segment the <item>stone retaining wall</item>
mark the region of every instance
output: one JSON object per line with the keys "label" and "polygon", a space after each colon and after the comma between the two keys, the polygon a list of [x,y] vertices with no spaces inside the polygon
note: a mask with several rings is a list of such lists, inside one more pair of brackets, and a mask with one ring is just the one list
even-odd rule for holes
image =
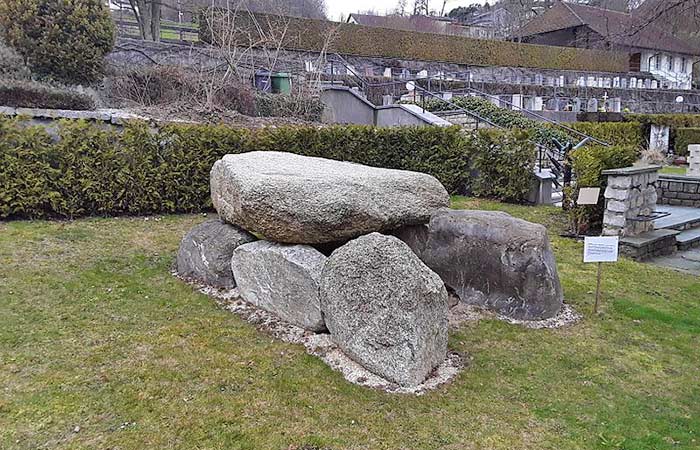
{"label": "stone retaining wall", "polygon": [[696,207],[700,208],[700,177],[691,177],[679,175],[660,175],[658,180],[657,187],[658,203],[667,205]]}

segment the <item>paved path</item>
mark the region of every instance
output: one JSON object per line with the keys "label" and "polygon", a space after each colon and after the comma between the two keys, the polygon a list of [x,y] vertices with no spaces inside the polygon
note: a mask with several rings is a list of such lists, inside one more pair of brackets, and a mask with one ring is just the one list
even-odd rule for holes
{"label": "paved path", "polygon": [[700,249],[694,249],[683,252],[679,252],[673,255],[669,256],[656,257],[648,261],[650,263],[656,265],[681,271],[695,275],[700,277]]}

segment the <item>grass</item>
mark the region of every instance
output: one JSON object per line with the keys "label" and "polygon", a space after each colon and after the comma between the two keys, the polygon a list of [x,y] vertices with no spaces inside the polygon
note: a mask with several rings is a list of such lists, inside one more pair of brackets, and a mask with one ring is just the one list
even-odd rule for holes
{"label": "grass", "polygon": [[685,166],[665,166],[658,172],[662,174],[677,175],[686,175],[687,171],[687,167]]}
{"label": "grass", "polygon": [[306,448],[359,449],[700,449],[700,283],[698,278],[626,260],[605,266],[603,312],[599,317],[591,315],[596,266],[581,263],[582,243],[557,237],[564,218],[556,208],[514,206],[455,197],[456,208],[498,209],[549,226],[567,301],[586,316],[577,326],[558,330],[530,330],[493,320],[468,323],[451,335],[449,346],[470,357],[470,366],[452,384],[420,397],[392,395],[352,385],[302,348],[271,339],[168,274],[180,239],[189,228],[206,218],[196,215],[143,218],[89,219],[70,222],[0,222],[0,449],[70,448],[153,449],[273,449]]}

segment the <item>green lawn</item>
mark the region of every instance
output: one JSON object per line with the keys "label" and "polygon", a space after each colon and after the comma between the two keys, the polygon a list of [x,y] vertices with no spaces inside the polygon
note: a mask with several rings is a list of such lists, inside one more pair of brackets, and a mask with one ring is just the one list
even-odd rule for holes
{"label": "green lawn", "polygon": [[180,238],[193,225],[206,219],[200,215],[165,216],[161,220],[137,218],[91,219],[68,222],[0,222],[0,448],[143,449],[284,449],[307,448],[358,449],[700,449],[700,279],[627,260],[605,268],[603,313],[598,317],[591,316],[596,266],[581,264],[582,244],[556,237],[563,221],[557,209],[520,207],[458,198],[454,206],[499,209],[549,226],[567,299],[586,319],[574,327],[556,330],[531,330],[494,320],[467,323],[450,337],[450,348],[469,356],[471,365],[450,385],[420,397],[389,394],[352,385],[302,348],[271,339],[169,274]]}
{"label": "green lawn", "polygon": [[658,172],[662,174],[677,175],[686,175],[687,171],[687,167],[685,166],[665,166]]}

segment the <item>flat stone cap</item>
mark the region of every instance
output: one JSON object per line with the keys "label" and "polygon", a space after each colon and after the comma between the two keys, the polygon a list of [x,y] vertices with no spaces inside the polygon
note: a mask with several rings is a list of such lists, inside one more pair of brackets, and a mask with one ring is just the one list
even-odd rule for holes
{"label": "flat stone cap", "polygon": [[681,233],[681,231],[664,229],[660,229],[634,236],[624,237],[620,238],[620,243],[631,247],[640,248],[657,242],[668,237],[675,236]]}
{"label": "flat stone cap", "polygon": [[634,166],[616,169],[610,169],[602,171],[602,175],[615,175],[626,176],[640,174],[655,172],[660,170],[663,167],[659,165],[647,165],[645,166]]}
{"label": "flat stone cap", "polygon": [[659,174],[659,180],[670,181],[689,182],[694,183],[700,183],[700,176],[693,176],[674,174]]}

